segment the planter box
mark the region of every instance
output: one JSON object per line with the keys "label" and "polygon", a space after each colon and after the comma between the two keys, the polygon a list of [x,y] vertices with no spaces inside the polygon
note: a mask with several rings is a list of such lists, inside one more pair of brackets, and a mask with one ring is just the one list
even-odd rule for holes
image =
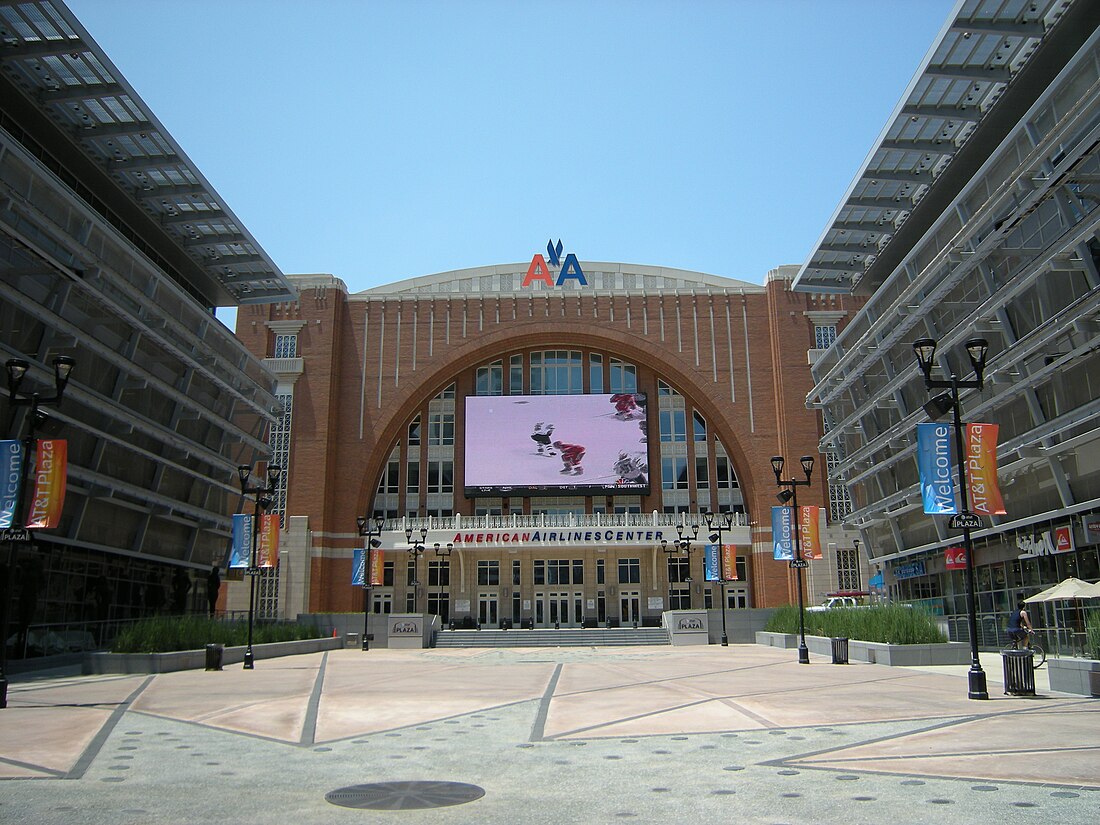
{"label": "planter box", "polygon": [[[930,644],[898,645],[856,640],[849,640],[848,649],[849,660],[895,666],[964,665],[972,663],[968,644],[957,642]],[[757,644],[792,649],[798,647],[798,636],[794,634],[785,634],[765,632],[756,632]],[[811,653],[832,656],[831,638],[806,635],[806,644]]]}
{"label": "planter box", "polygon": [[1088,659],[1062,658],[1048,658],[1046,664],[1048,670],[1049,684],[1052,691],[1095,697],[1100,695],[1100,661]]}
{"label": "planter box", "polygon": [[[82,674],[107,674],[164,673],[205,667],[205,649],[159,653],[85,653],[82,664]],[[255,660],[338,649],[344,646],[343,638],[321,638],[316,639],[252,645]],[[224,648],[222,666],[243,662],[246,645]]]}

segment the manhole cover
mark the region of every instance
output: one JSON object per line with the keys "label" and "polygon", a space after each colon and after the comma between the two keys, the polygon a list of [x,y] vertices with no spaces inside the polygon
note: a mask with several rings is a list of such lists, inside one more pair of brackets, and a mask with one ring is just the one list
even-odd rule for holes
{"label": "manhole cover", "polygon": [[447,807],[471,802],[484,796],[485,790],[472,784],[440,781],[399,781],[364,784],[345,787],[331,791],[325,795],[326,801],[338,806],[361,809],[394,810],[408,810]]}

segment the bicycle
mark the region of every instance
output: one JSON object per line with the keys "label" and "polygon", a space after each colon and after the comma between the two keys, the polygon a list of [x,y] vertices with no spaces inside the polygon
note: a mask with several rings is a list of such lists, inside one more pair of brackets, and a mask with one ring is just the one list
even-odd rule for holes
{"label": "bicycle", "polygon": [[1034,631],[1031,629],[1025,629],[1025,635],[1012,641],[1012,648],[1018,650],[1030,650],[1033,654],[1033,668],[1039,668],[1046,662],[1046,654],[1044,649],[1037,642],[1033,641]]}

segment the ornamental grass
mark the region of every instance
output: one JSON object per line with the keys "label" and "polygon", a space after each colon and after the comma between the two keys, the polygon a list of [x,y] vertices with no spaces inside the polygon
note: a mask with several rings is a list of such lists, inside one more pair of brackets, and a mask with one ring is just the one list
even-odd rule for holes
{"label": "ornamental grass", "polygon": [[[925,611],[905,605],[892,604],[849,608],[838,608],[821,611],[805,612],[805,631],[807,635],[827,637],[844,637],[855,640],[893,644],[927,644],[948,642],[947,637],[936,625],[932,616]],[[799,612],[797,606],[788,605],[778,608],[764,629],[770,632],[794,634],[799,633]]]}
{"label": "ornamental grass", "polygon": [[[211,643],[229,646],[247,645],[247,622],[243,620],[226,621],[197,616],[158,616],[141,620],[121,631],[110,649],[116,653],[158,653],[201,649]],[[253,624],[253,645],[258,644],[319,638],[317,627],[295,623],[258,623]]]}
{"label": "ornamental grass", "polygon": [[1088,657],[1100,660],[1100,610],[1090,610],[1085,615],[1086,653]]}

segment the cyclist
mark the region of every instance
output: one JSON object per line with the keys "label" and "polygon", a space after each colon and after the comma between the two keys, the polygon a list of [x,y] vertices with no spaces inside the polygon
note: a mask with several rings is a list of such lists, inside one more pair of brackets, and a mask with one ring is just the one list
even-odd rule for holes
{"label": "cyclist", "polygon": [[1016,609],[1010,613],[1006,629],[1009,640],[1016,649],[1026,648],[1030,647],[1030,633],[1032,626],[1023,600],[1019,600]]}

